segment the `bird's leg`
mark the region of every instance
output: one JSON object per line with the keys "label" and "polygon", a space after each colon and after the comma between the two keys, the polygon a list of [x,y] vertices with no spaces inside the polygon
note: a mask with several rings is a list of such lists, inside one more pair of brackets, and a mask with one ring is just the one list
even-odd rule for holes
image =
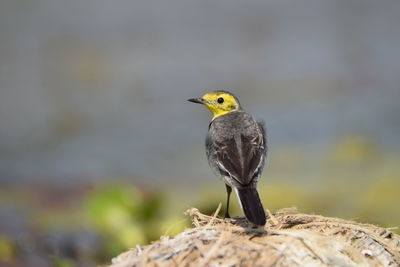
{"label": "bird's leg", "polygon": [[231,195],[232,190],[231,186],[227,185],[226,184],[227,198],[227,203],[226,207],[225,218],[230,218],[229,211],[230,193]]}

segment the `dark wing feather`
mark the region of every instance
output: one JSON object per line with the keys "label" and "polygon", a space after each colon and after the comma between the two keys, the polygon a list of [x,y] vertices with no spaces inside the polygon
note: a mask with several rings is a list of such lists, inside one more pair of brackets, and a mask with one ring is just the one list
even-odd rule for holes
{"label": "dark wing feather", "polygon": [[254,131],[253,134],[249,135],[240,134],[229,139],[225,139],[221,141],[213,141],[213,150],[216,154],[216,159],[221,170],[222,171],[227,173],[240,184],[247,185],[256,177],[261,169],[264,162],[265,151],[264,138],[262,132],[258,131]]}
{"label": "dark wing feather", "polygon": [[242,164],[239,158],[238,153],[237,146],[234,138],[226,139],[221,142],[216,141],[213,143],[216,159],[217,164],[221,171],[226,173],[240,183],[242,183],[240,178],[242,173],[241,166]]}
{"label": "dark wing feather", "polygon": [[264,149],[264,153],[266,156],[267,150],[267,136],[266,129],[264,121],[258,121],[257,124],[261,132],[263,141]]}

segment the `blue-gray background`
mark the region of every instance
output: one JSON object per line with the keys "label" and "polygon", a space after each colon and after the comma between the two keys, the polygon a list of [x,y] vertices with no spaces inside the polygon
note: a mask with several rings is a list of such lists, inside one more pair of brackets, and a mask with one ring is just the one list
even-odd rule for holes
{"label": "blue-gray background", "polygon": [[135,179],[152,180],[179,177],[190,179],[192,172],[199,173],[207,166],[203,157],[193,167],[191,151],[201,150],[209,118],[206,110],[186,102],[187,98],[199,96],[208,91],[216,89],[230,90],[237,94],[245,108],[267,122],[271,150],[284,143],[300,143],[312,146],[326,144],[349,132],[361,132],[386,147],[399,146],[400,128],[400,51],[400,3],[396,1],[178,1],[61,1],[47,0],[25,1],[1,1],[0,17],[0,182],[12,182],[28,180],[81,179],[98,179],[111,175],[131,176]]}

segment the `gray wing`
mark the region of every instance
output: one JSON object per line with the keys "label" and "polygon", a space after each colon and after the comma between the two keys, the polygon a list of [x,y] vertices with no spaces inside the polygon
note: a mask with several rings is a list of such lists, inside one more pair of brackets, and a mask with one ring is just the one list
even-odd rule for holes
{"label": "gray wing", "polygon": [[246,134],[242,133],[220,140],[209,140],[209,145],[212,146],[212,150],[215,154],[215,158],[220,171],[226,175],[231,177],[242,185],[247,185],[251,183],[254,178],[258,177],[262,170],[264,164],[266,151],[264,131],[265,131],[262,125],[256,125],[259,127],[254,127],[254,130]]}
{"label": "gray wing", "polygon": [[264,152],[263,150],[265,157],[266,155],[268,150],[267,143],[267,134],[265,125],[264,121],[258,121],[257,124],[261,132],[263,140]]}

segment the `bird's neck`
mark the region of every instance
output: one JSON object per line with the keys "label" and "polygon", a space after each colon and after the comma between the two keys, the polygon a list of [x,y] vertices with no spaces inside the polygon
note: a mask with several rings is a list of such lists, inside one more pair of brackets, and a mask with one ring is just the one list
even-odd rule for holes
{"label": "bird's neck", "polygon": [[239,109],[229,110],[213,109],[212,107],[208,107],[208,108],[210,111],[213,117],[212,116],[212,121],[219,117],[226,115],[230,113],[238,110]]}

